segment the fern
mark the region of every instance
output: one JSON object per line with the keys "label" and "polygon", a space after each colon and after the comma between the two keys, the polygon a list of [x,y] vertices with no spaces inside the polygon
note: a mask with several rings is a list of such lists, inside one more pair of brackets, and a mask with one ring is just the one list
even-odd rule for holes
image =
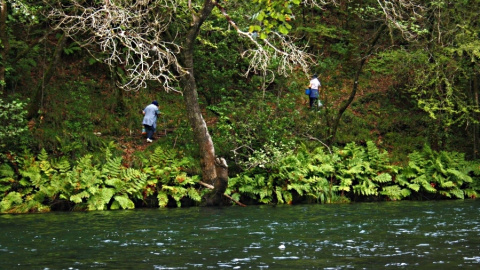
{"label": "fern", "polygon": [[368,196],[372,195],[376,195],[378,194],[377,187],[373,182],[369,180],[364,180],[366,181],[363,181],[359,184],[353,186],[354,193],[361,195]]}
{"label": "fern", "polygon": [[91,194],[88,192],[84,190],[74,195],[70,196],[69,200],[70,199],[73,202],[79,204],[83,202],[83,199],[88,198],[89,198]]}
{"label": "fern", "polygon": [[23,203],[23,199],[21,194],[17,192],[14,191],[9,193],[4,197],[0,203],[0,212],[15,212],[14,209]]}
{"label": "fern", "polygon": [[468,183],[472,183],[473,181],[472,176],[471,178],[468,174],[468,171],[461,171],[457,169],[451,169],[451,168],[446,170],[446,174],[452,177],[456,180],[456,182],[460,184],[460,185],[464,183],[464,182]]}
{"label": "fern", "polygon": [[92,189],[92,188],[88,191],[92,194],[88,199],[86,203],[88,208],[88,210],[105,210],[107,205],[110,201],[115,193],[114,189],[108,188]]}
{"label": "fern", "polygon": [[66,158],[60,158],[62,159],[52,161],[52,168],[56,170],[57,173],[63,174],[69,172],[71,169],[70,164]]}
{"label": "fern", "polygon": [[166,192],[164,191],[159,191],[157,195],[157,198],[159,203],[159,207],[166,207],[168,203],[168,196]]}
{"label": "fern", "polygon": [[174,199],[177,205],[177,207],[181,207],[181,199],[183,199],[187,194],[187,189],[182,187],[176,186],[171,186],[163,185],[162,188],[168,194]]}
{"label": "fern", "polygon": [[461,189],[454,187],[456,188],[454,188],[449,191],[450,193],[451,194],[458,199],[464,199],[465,195],[464,191],[461,190]]}
{"label": "fern", "polygon": [[288,190],[294,190],[301,196],[302,196],[306,193],[310,192],[311,188],[311,185],[304,183],[305,184],[295,183],[291,183],[293,184],[289,184],[287,187]]}
{"label": "fern", "polygon": [[388,173],[382,173],[378,175],[373,178],[372,180],[379,183],[387,183],[392,181],[392,176]]}
{"label": "fern", "polygon": [[108,158],[105,163],[102,167],[101,173],[103,178],[106,179],[119,177],[122,171],[122,167],[121,163],[122,159],[121,157],[117,157],[115,158]]}
{"label": "fern", "polygon": [[277,199],[278,203],[282,204],[286,202],[283,199],[282,190],[281,188],[277,186],[275,190],[275,192]]}
{"label": "fern", "polygon": [[393,186],[389,186],[383,187],[383,188],[381,192],[379,192],[380,194],[386,196],[391,200],[402,200],[402,199],[407,197],[410,196],[411,192],[409,189],[405,188],[401,188],[400,186],[396,185],[391,185]]}
{"label": "fern", "polygon": [[133,209],[135,208],[135,204],[133,202],[128,196],[124,195],[116,195],[118,196],[114,196],[114,200],[110,208],[111,209],[113,210],[118,209]]}
{"label": "fern", "polygon": [[7,164],[1,164],[0,167],[0,199],[4,197],[5,192],[11,189],[11,184],[15,182],[14,178],[15,174],[14,170]]}
{"label": "fern", "polygon": [[190,187],[188,188],[187,189],[187,193],[188,197],[189,197],[193,200],[199,202],[202,200],[202,196],[195,188],[191,187]]}
{"label": "fern", "polygon": [[38,156],[38,160],[41,162],[44,161],[48,161],[48,154],[44,148],[42,148]]}

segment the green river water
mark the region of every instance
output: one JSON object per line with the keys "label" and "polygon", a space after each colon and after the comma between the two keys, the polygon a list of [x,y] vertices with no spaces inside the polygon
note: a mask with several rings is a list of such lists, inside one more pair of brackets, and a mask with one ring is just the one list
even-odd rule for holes
{"label": "green river water", "polygon": [[127,211],[71,212],[17,215],[0,215],[0,269],[480,269],[480,200],[444,201],[365,203],[338,205],[299,205],[231,207],[220,208],[144,209]]}

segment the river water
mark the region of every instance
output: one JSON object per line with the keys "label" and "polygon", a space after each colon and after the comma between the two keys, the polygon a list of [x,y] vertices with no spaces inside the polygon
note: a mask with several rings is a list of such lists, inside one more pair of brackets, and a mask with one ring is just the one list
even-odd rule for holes
{"label": "river water", "polygon": [[364,203],[336,205],[299,205],[231,207],[220,208],[144,209],[125,211],[71,212],[18,215],[0,215],[0,269],[241,269],[469,269],[480,269],[480,200],[448,201]]}

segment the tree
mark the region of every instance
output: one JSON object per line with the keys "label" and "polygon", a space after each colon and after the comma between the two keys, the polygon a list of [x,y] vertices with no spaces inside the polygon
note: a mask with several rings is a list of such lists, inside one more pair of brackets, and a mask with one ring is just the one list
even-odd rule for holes
{"label": "tree", "polygon": [[57,19],[59,28],[86,48],[91,45],[98,45],[106,55],[103,61],[111,66],[123,66],[126,74],[125,80],[118,85],[126,89],[137,90],[147,86],[149,80],[160,82],[165,90],[183,93],[189,121],[192,127],[196,141],[200,149],[201,163],[203,178],[207,183],[214,183],[217,178],[215,159],[215,148],[199,105],[193,58],[193,51],[203,23],[212,15],[224,17],[229,26],[252,44],[243,54],[251,59],[247,73],[256,72],[266,74],[271,61],[279,62],[277,73],[287,75],[293,68],[300,67],[308,74],[309,63],[313,62],[310,55],[294,45],[293,40],[285,35],[291,27],[284,18],[291,14],[290,4],[298,5],[301,1],[266,1],[258,0],[247,3],[249,10],[256,14],[252,21],[245,20],[239,25],[231,19],[227,12],[228,8],[240,4],[233,1],[220,1],[206,0],[200,1],[184,0],[180,1],[168,0],[146,1],[111,0],[86,2],[71,0],[69,5],[54,5],[49,17]]}
{"label": "tree", "polygon": [[303,25],[300,29],[300,33],[306,36],[317,48],[318,53],[329,53],[324,59],[320,59],[317,70],[325,78],[324,91],[329,91],[330,85],[335,85],[336,92],[340,93],[339,89],[347,89],[337,96],[325,96],[327,103],[325,116],[328,129],[320,125],[320,130],[326,130],[326,143],[330,145],[335,144],[337,132],[344,114],[354,101],[358,91],[363,85],[362,79],[366,77],[363,73],[370,60],[374,59],[386,51],[401,44],[410,44],[420,39],[425,32],[424,24],[426,8],[423,1],[411,0],[388,1],[378,0],[368,0],[366,1],[347,1],[337,2],[321,9],[317,8],[310,13],[304,12]]}
{"label": "tree", "polygon": [[[480,31],[478,20],[480,1],[450,1],[439,0],[426,3],[421,7],[417,6],[415,10],[417,19],[415,24],[410,24],[410,20],[404,20],[397,22],[398,28],[402,30],[410,26],[409,32],[402,31],[404,38],[401,40],[392,36],[392,45],[378,55],[389,63],[383,66],[385,73],[389,73],[399,86],[409,95],[419,108],[427,113],[431,120],[430,125],[432,136],[431,141],[434,148],[439,149],[451,143],[455,144],[455,140],[464,140],[467,133],[473,142],[473,149],[465,149],[466,152],[472,151],[472,158],[476,155],[479,135],[478,130],[480,108],[478,100],[478,79],[480,75],[480,43],[479,39]],[[451,136],[460,128],[459,136]]]}
{"label": "tree", "polygon": [[[45,88],[55,72],[55,68],[62,52],[65,42],[65,38],[60,38],[58,46],[54,46],[55,51],[51,61],[45,69],[43,65],[47,63],[48,57],[42,58],[39,52],[42,45],[45,45],[43,52],[47,54],[49,46],[43,43],[48,40],[52,32],[50,28],[44,24],[46,20],[42,15],[42,2],[38,1],[13,0],[0,2],[0,69],[0,92],[7,94],[15,92],[14,86],[20,85],[27,89],[32,88],[28,110],[27,118],[32,118],[37,116],[38,112],[41,107]],[[32,67],[40,67],[40,72],[44,71],[36,86],[31,86],[35,81],[35,76],[29,76],[31,71]]]}
{"label": "tree", "polygon": [[5,77],[6,63],[5,61],[10,50],[10,46],[8,37],[7,32],[7,0],[1,0],[0,3],[0,58],[0,93],[4,93],[3,92],[5,85]]}
{"label": "tree", "polygon": [[[359,20],[365,22],[363,26],[374,27],[379,30],[389,29],[391,36],[399,34],[409,41],[414,40],[422,33],[420,22],[424,19],[422,1],[412,0],[389,1],[375,0],[361,2],[328,0],[323,1],[307,0],[255,0],[249,1],[179,0],[135,1],[119,0],[85,1],[71,0],[53,4],[49,16],[58,21],[58,28],[86,48],[93,45],[100,47],[104,54],[104,62],[113,67],[122,66],[125,72],[125,79],[119,83],[122,88],[137,90],[147,86],[148,81],[159,81],[165,90],[183,93],[189,121],[200,149],[201,162],[203,177],[206,182],[213,183],[217,177],[215,163],[215,148],[199,106],[193,54],[197,39],[202,33],[202,25],[212,16],[222,16],[229,28],[233,29],[250,44],[241,55],[251,60],[245,74],[257,73],[265,77],[271,74],[289,75],[293,70],[300,70],[310,75],[309,66],[316,63],[312,56],[306,52],[307,45],[300,47],[295,45],[297,40],[287,35],[293,29],[294,7],[301,5],[308,8],[322,8],[326,5],[343,8],[356,15]],[[360,42],[352,57],[357,63],[353,78],[353,84],[349,97],[341,106],[333,122],[331,141],[335,138],[336,127],[344,112],[354,100],[358,86],[358,81],[364,65],[376,50],[377,42],[383,31],[378,31],[377,35],[366,42]],[[235,21],[228,15],[231,10],[243,13],[240,20]],[[354,32],[347,42],[362,38],[361,32]],[[274,61],[277,68],[275,74],[270,70]]]}

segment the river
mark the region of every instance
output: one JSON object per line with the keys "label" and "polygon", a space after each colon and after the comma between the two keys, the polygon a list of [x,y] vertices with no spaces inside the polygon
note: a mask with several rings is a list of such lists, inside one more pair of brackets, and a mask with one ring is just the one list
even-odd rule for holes
{"label": "river", "polygon": [[190,208],[150,209],[84,212],[59,212],[42,214],[0,215],[0,269],[469,269],[480,269],[480,200],[431,201],[415,202],[411,201],[325,205],[294,205],[209,208],[194,207]]}

